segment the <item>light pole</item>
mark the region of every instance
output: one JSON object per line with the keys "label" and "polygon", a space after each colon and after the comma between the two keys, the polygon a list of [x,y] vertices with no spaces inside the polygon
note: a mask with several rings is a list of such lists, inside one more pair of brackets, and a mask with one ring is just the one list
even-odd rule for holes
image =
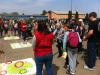
{"label": "light pole", "polygon": [[72,0],[71,1],[71,11],[73,11],[73,7]]}

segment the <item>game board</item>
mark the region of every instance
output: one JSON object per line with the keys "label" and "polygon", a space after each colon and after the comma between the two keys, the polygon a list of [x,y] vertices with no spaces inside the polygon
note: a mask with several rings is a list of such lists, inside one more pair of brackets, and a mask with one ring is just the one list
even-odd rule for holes
{"label": "game board", "polygon": [[12,36],[8,37],[4,37],[4,40],[10,40],[21,39],[17,36]]}
{"label": "game board", "polygon": [[36,73],[36,66],[35,62],[32,58],[28,58],[26,59],[14,61],[10,61],[0,64],[0,75],[35,75]]}
{"label": "game board", "polygon": [[32,45],[32,44],[28,42],[25,44],[22,42],[18,43],[11,43],[10,45],[12,49],[16,49],[20,48],[31,47]]}

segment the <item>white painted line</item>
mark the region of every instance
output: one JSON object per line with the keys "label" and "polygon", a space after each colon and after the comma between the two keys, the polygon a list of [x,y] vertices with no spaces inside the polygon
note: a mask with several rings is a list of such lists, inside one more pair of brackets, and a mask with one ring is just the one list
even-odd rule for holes
{"label": "white painted line", "polygon": [[4,40],[14,40],[17,39],[15,40],[20,39],[18,36],[11,36],[9,37],[4,37]]}
{"label": "white painted line", "polygon": [[28,42],[25,44],[22,42],[20,43],[11,43],[10,45],[12,49],[17,49],[21,48],[30,47],[32,46],[32,44]]}

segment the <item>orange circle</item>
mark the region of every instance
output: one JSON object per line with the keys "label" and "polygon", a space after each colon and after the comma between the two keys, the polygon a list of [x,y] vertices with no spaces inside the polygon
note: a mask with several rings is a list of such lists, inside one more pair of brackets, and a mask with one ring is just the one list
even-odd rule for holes
{"label": "orange circle", "polygon": [[24,62],[23,61],[19,61],[15,63],[15,67],[18,68],[22,67],[24,64]]}

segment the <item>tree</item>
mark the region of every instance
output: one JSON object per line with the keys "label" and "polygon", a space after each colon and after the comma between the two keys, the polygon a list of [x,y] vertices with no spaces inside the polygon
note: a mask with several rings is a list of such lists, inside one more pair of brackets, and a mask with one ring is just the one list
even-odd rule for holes
{"label": "tree", "polygon": [[68,19],[71,19],[72,17],[72,11],[69,11],[68,15]]}
{"label": "tree", "polygon": [[87,13],[86,13],[85,19],[87,22],[89,18],[89,14]]}
{"label": "tree", "polygon": [[8,16],[9,14],[5,12],[1,13],[1,16]]}
{"label": "tree", "polygon": [[42,11],[42,15],[44,15],[48,12],[45,10],[44,10]]}
{"label": "tree", "polygon": [[17,12],[13,12],[9,15],[14,16],[18,16],[20,14]]}
{"label": "tree", "polygon": [[79,19],[79,15],[77,11],[76,10],[75,19]]}

